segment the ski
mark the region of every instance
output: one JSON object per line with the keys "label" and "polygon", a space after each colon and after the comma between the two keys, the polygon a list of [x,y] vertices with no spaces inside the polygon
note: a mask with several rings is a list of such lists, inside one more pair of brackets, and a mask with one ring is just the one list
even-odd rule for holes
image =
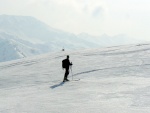
{"label": "ski", "polygon": [[75,79],[67,81],[62,81],[64,82],[68,82],[75,81],[79,81],[81,79]]}
{"label": "ski", "polygon": [[73,81],[79,81],[81,79],[72,79],[74,80],[70,80]]}

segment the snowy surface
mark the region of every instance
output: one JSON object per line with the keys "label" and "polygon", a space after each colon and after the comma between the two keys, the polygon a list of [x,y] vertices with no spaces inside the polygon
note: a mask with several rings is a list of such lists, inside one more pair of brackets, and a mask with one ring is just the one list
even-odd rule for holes
{"label": "snowy surface", "polygon": [[[45,55],[14,61],[4,63],[0,63],[0,113],[150,113],[150,45],[147,44],[139,45],[132,45],[91,50],[82,51],[66,52],[53,53]],[[68,53],[70,55],[70,59],[73,63],[72,71],[74,76],[73,77],[74,80],[80,78],[80,81],[73,81],[62,83],[64,72],[61,67],[61,61],[65,58]],[[72,77],[70,72],[69,78],[71,81]]]}

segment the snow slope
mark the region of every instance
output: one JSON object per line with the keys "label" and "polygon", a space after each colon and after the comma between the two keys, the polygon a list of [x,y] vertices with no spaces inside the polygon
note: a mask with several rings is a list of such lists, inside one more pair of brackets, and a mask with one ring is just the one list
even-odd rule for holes
{"label": "snow slope", "polygon": [[[0,63],[0,113],[149,113],[150,111],[150,44],[138,44],[140,45],[117,46],[105,48],[89,50],[82,51],[66,52],[58,52],[14,61],[4,63]],[[61,62],[68,53],[70,55],[70,59],[73,63],[73,79],[82,79],[79,81],[73,81],[62,83],[63,76],[64,72],[61,68]],[[71,81],[71,72],[69,78]]]}
{"label": "snow slope", "polygon": [[[0,15],[0,62],[4,61],[8,61],[17,59],[31,56],[43,53],[53,52],[60,51],[64,48],[66,50],[74,50],[81,49],[94,48],[108,46],[120,45],[138,43],[141,42],[123,35],[119,35],[114,37],[111,37],[107,35],[104,35],[97,37],[89,35],[86,33],[82,33],[78,35],[77,35],[53,28],[49,26],[41,21],[29,16],[25,16],[5,15]],[[3,41],[6,40],[8,41]]]}
{"label": "snow slope", "polygon": [[8,61],[17,59],[31,56],[43,53],[46,53],[56,51],[61,51],[63,47],[67,50],[76,49],[87,48],[100,47],[100,43],[99,45],[96,41],[91,42],[86,39],[87,38],[83,39],[77,37],[76,35],[52,28],[44,23],[32,17],[26,16],[22,16],[4,15],[0,15],[0,62],[4,61]]}
{"label": "snow slope", "polygon": [[41,54],[39,53],[44,53],[43,49],[41,49],[37,47],[36,46],[36,45],[31,43],[18,38],[18,37],[4,32],[0,32],[0,62],[12,60],[23,58],[31,56]]}

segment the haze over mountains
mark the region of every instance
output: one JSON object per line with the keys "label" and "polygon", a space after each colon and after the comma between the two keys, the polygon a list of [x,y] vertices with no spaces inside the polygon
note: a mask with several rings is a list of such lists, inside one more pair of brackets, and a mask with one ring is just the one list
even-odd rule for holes
{"label": "haze over mountains", "polygon": [[92,36],[86,33],[82,33],[78,35],[76,35],[72,33],[65,32],[61,30],[55,29],[36,19],[32,17],[26,16],[20,16],[4,15],[0,15],[0,62],[6,61],[13,60],[26,57],[35,55],[49,52],[60,51],[64,48],[67,50],[73,50],[90,48],[94,48],[108,46],[121,45],[125,44],[140,43],[137,40],[128,38],[126,35],[120,35],[112,37],[109,36],[105,34],[106,35],[98,36]]}

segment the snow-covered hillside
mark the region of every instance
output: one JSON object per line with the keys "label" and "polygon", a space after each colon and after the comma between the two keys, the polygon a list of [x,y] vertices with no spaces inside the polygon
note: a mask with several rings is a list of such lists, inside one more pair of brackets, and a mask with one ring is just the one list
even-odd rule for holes
{"label": "snow-covered hillside", "polygon": [[[1,43],[0,46],[1,51],[0,52],[0,62],[5,61],[7,61],[15,59],[22,58],[39,54],[44,53],[57,51],[61,51],[62,49],[63,48],[67,50],[74,50],[81,49],[94,48],[108,46],[121,45],[126,44],[139,43],[140,41],[126,37],[123,35],[112,37],[105,35],[98,37],[92,36],[85,33],[82,33],[78,35],[76,35],[72,33],[65,32],[61,30],[55,29],[49,26],[37,19],[29,16],[24,16],[4,15],[0,15],[0,42],[4,42],[6,39],[5,43]],[[19,48],[24,48],[22,49],[17,49],[16,51],[16,47]],[[15,39],[13,38],[11,37],[15,37]]]}
{"label": "snow-covered hillside", "polygon": [[[61,51],[63,47],[64,48],[68,50],[75,49],[87,48],[100,47],[100,43],[99,45],[98,42],[95,41],[91,42],[85,38],[85,39],[78,38],[76,35],[59,30],[55,29],[50,27],[44,23],[32,17],[26,16],[18,16],[4,15],[0,15],[0,43],[1,41],[0,49],[1,47],[0,56],[0,62],[5,61],[21,58],[43,53],[57,51]],[[25,49],[17,49],[16,51],[16,45],[17,47],[18,48],[23,48]],[[20,43],[21,41],[21,45]]]}
{"label": "snow-covered hillside", "polygon": [[[0,112],[3,113],[149,113],[150,109],[150,44],[139,44],[137,45],[119,46],[97,49],[81,51],[67,52],[58,52],[45,55],[22,59],[10,62],[0,63]],[[73,63],[72,71],[73,79],[80,79],[80,81],[73,81],[62,83],[64,72],[61,67],[61,62],[69,53],[70,59]],[[72,77],[70,72],[69,78],[71,81]]]}
{"label": "snow-covered hillside", "polygon": [[3,32],[0,32],[0,62],[6,61],[13,60],[21,58],[24,58],[30,56],[37,55],[41,53],[45,53],[40,48],[36,47],[36,45],[31,43],[18,38],[17,36],[11,35],[7,33]]}
{"label": "snow-covered hillside", "polygon": [[57,47],[55,48],[60,47],[58,48],[62,49],[62,47],[69,48],[83,48],[91,46],[91,47],[95,46],[94,47],[99,45],[96,41],[93,43],[85,39],[81,39],[79,38],[74,34],[66,32],[56,29],[53,28],[40,21],[35,18],[28,16],[18,16],[4,15],[0,15],[0,30],[3,31],[13,34],[17,35],[20,38],[24,40],[27,40],[35,43],[36,42],[48,43],[49,46],[52,47],[54,46],[54,48]]}

